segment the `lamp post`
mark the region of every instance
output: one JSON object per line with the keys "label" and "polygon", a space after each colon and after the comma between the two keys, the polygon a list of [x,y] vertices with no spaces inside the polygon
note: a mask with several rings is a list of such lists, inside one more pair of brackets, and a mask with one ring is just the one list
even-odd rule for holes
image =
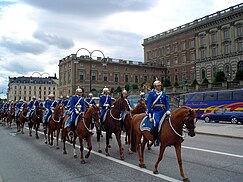
{"label": "lamp post", "polygon": [[92,71],[92,54],[95,52],[99,52],[101,53],[103,57],[102,60],[106,57],[105,56],[103,52],[99,50],[97,50],[89,51],[89,50],[85,48],[81,48],[77,50],[76,55],[76,59],[74,61],[75,64],[79,63],[77,59],[77,55],[79,51],[84,50],[88,52],[89,54],[89,62],[90,60],[89,69],[89,90],[91,93],[92,89],[92,75],[91,77]]}

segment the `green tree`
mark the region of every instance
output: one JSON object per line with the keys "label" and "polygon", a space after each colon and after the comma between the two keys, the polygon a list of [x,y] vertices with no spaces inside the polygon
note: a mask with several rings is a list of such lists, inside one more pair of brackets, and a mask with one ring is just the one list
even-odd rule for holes
{"label": "green tree", "polygon": [[132,84],[132,89],[139,89],[138,85],[136,84]]}
{"label": "green tree", "polygon": [[119,85],[115,91],[116,93],[117,91],[117,93],[122,91],[122,89]]}
{"label": "green tree", "polygon": [[163,87],[167,87],[171,86],[171,83],[169,79],[167,78],[166,78],[163,83]]}
{"label": "green tree", "polygon": [[236,75],[234,80],[239,81],[239,80],[243,80],[243,69],[239,69],[238,71],[237,69]]}
{"label": "green tree", "polygon": [[214,81],[215,82],[221,82],[225,81],[225,73],[222,71],[218,71],[215,76]]}
{"label": "green tree", "polygon": [[202,84],[208,84],[209,82],[207,78],[205,77],[202,82]]}
{"label": "green tree", "polygon": [[125,86],[125,90],[129,91],[130,89],[130,88],[129,84],[126,84]]}
{"label": "green tree", "polygon": [[191,85],[194,86],[196,86],[198,83],[196,79],[194,79]]}
{"label": "green tree", "polygon": [[174,87],[178,87],[179,85],[177,81],[177,79],[174,84]]}

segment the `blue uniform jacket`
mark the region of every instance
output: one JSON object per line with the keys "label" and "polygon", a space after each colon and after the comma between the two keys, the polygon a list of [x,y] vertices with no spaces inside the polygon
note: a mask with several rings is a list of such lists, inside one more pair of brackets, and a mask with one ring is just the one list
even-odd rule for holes
{"label": "blue uniform jacket", "polygon": [[112,100],[111,96],[107,95],[106,97],[106,95],[102,95],[103,96],[100,96],[99,104],[100,106],[101,111],[102,110],[106,110],[109,108],[105,106],[103,105],[105,104],[109,104],[110,107],[112,104]]}
{"label": "blue uniform jacket", "polygon": [[33,100],[29,102],[28,106],[30,110],[33,110],[34,109],[33,106],[39,106],[39,101],[35,100]]}
{"label": "blue uniform jacket", "polygon": [[85,101],[89,104],[96,105],[95,101],[93,100],[95,99],[90,98],[86,98],[86,100]]}
{"label": "blue uniform jacket", "polygon": [[70,107],[72,112],[74,112],[76,108],[77,105],[81,105],[81,112],[84,112],[86,110],[84,98],[77,95],[75,95],[71,97],[70,102]]}

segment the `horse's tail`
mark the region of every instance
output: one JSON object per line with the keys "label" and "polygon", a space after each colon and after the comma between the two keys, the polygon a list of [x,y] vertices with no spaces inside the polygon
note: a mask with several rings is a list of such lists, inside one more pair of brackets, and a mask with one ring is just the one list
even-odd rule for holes
{"label": "horse's tail", "polygon": [[130,137],[131,147],[131,151],[136,152],[137,151],[136,146],[136,134],[134,130],[134,123],[133,125],[134,121],[134,117],[132,117],[131,125],[130,132]]}

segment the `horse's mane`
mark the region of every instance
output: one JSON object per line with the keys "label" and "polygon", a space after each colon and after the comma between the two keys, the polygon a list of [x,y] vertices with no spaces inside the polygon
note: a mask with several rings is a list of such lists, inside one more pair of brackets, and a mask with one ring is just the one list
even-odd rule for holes
{"label": "horse's mane", "polygon": [[59,104],[54,108],[54,112],[57,112],[60,108],[61,106],[62,108],[63,104]]}
{"label": "horse's mane", "polygon": [[147,107],[146,106],[145,102],[143,101],[141,102],[139,102],[136,106],[131,112],[133,114],[137,114],[141,112],[140,110],[143,105],[144,107],[145,111]]}
{"label": "horse's mane", "polygon": [[[191,108],[187,106],[182,106],[176,109],[172,112],[175,116],[176,117],[183,117],[185,113],[190,114],[192,114],[193,117],[196,117],[196,112]],[[189,112],[184,112],[187,111]]]}

